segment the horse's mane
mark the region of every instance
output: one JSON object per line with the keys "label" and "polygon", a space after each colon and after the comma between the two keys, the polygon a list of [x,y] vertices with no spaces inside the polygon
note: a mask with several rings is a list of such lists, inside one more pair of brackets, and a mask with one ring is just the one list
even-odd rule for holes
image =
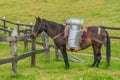
{"label": "horse's mane", "polygon": [[51,21],[44,19],[43,20],[45,21],[49,23],[49,24],[56,25],[62,28],[63,29],[66,27],[62,24],[60,24],[56,22]]}

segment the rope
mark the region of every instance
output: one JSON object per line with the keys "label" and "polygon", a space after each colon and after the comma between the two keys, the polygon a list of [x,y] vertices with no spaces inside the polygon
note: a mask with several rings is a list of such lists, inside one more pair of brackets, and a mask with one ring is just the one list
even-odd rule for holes
{"label": "rope", "polygon": [[57,35],[52,38],[55,39],[61,36],[63,34],[61,33]]}

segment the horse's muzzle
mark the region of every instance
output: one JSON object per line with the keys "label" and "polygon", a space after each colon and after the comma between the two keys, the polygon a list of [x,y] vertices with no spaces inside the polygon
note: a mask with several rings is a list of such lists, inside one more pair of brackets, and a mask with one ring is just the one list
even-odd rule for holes
{"label": "horse's muzzle", "polygon": [[32,32],[31,34],[31,38],[36,38],[37,36],[35,32]]}

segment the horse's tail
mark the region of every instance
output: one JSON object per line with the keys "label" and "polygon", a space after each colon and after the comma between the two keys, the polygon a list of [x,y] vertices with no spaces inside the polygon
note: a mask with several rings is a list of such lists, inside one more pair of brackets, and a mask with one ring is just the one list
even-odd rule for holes
{"label": "horse's tail", "polygon": [[111,51],[110,42],[110,38],[108,32],[106,31],[105,30],[106,34],[106,39],[107,37],[106,44],[106,55],[107,67],[110,65]]}

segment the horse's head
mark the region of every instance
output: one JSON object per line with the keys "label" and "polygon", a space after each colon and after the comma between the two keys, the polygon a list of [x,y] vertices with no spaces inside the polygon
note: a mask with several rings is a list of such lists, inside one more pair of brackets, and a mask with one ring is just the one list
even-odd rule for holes
{"label": "horse's head", "polygon": [[39,35],[38,34],[42,32],[43,30],[44,32],[44,24],[42,18],[41,20],[39,16],[38,18],[36,18],[35,26],[34,26],[31,36],[35,38]]}

